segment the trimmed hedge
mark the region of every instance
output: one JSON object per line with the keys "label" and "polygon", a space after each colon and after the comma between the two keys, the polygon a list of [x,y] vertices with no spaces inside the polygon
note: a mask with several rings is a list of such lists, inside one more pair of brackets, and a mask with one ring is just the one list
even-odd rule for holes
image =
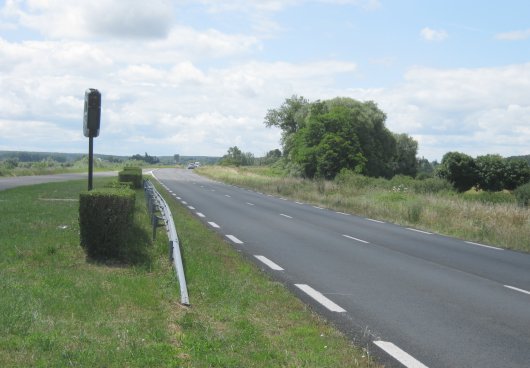
{"label": "trimmed hedge", "polygon": [[135,189],[136,188],[142,188],[143,184],[142,177],[142,169],[139,167],[134,167],[130,166],[128,167],[124,167],[124,169],[118,173],[118,178],[119,182],[132,182]]}
{"label": "trimmed hedge", "polygon": [[80,193],[79,208],[80,241],[89,258],[96,259],[119,259],[123,257],[123,252],[127,245],[129,231],[132,225],[135,205],[135,193],[132,189],[118,188],[102,188]]}

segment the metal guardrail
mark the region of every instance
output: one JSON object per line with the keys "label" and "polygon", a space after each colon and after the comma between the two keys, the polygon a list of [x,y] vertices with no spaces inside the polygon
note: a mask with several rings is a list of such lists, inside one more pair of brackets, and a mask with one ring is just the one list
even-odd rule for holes
{"label": "metal guardrail", "polygon": [[[153,239],[155,236],[157,226],[165,226],[169,241],[169,258],[173,261],[180,287],[181,304],[186,305],[190,305],[189,300],[186,282],[178,237],[171,212],[167,203],[149,180],[144,180],[144,190],[146,198],[148,210],[150,214],[153,227]],[[160,217],[156,215],[156,212],[160,212],[162,216]],[[164,224],[159,224],[161,220]]]}

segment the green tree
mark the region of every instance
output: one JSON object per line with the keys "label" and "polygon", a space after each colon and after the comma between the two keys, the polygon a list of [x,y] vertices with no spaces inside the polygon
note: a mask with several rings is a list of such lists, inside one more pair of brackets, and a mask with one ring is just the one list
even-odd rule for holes
{"label": "green tree", "polygon": [[327,178],[333,178],[343,168],[349,169],[372,176],[393,176],[392,163],[396,154],[396,140],[384,125],[385,116],[373,102],[361,102],[348,98],[336,98],[328,101],[316,101],[310,104],[306,118],[297,131],[291,134],[291,152],[290,159],[300,166],[304,175],[310,178],[317,176]]}
{"label": "green tree", "polygon": [[499,155],[490,155],[479,156],[475,159],[475,163],[477,172],[477,187],[482,190],[494,192],[504,189],[506,173],[506,160]]}
{"label": "green tree", "polygon": [[303,125],[309,109],[309,101],[301,96],[294,95],[290,98],[287,98],[279,108],[275,109],[269,109],[265,117],[264,122],[267,127],[275,126],[282,130],[282,143],[284,155],[288,154],[292,146],[293,134],[297,132]]}
{"label": "green tree", "polygon": [[393,134],[396,141],[395,174],[400,174],[415,177],[418,171],[418,161],[416,157],[418,149],[418,143],[413,138],[406,134]]}
{"label": "green tree", "polygon": [[514,190],[518,187],[530,182],[530,166],[528,162],[522,159],[508,159],[506,162],[504,182],[504,189],[510,190]]}
{"label": "green tree", "polygon": [[442,178],[450,182],[457,191],[462,192],[467,191],[477,184],[478,181],[476,164],[472,157],[460,152],[448,152],[443,156],[441,164],[437,169],[437,175]]}

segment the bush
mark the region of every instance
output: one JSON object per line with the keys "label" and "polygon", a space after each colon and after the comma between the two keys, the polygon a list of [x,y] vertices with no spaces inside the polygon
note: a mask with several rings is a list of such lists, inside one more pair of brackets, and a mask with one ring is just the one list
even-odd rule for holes
{"label": "bush", "polygon": [[423,180],[415,180],[413,184],[413,189],[415,193],[420,194],[434,194],[442,192],[449,192],[453,191],[453,186],[447,180],[439,178],[428,178]]}
{"label": "bush", "polygon": [[132,182],[135,189],[136,188],[142,188],[143,183],[142,180],[142,169],[139,167],[130,167],[128,166],[118,173],[119,182],[125,183],[126,182]]}
{"label": "bush", "polygon": [[516,188],[513,192],[516,198],[517,202],[520,206],[527,207],[530,205],[530,183],[527,183]]}
{"label": "bush", "polygon": [[80,193],[79,208],[80,241],[89,258],[96,259],[121,259],[123,255],[123,251],[127,245],[128,235],[129,229],[132,224],[135,205],[135,192],[130,189],[120,189],[104,188]]}

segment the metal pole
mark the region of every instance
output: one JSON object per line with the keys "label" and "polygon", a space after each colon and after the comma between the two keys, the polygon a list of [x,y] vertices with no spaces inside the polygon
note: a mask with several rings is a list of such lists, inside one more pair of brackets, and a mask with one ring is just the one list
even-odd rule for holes
{"label": "metal pole", "polygon": [[93,138],[91,135],[89,138],[89,153],[88,172],[88,191],[92,190],[93,186]]}

